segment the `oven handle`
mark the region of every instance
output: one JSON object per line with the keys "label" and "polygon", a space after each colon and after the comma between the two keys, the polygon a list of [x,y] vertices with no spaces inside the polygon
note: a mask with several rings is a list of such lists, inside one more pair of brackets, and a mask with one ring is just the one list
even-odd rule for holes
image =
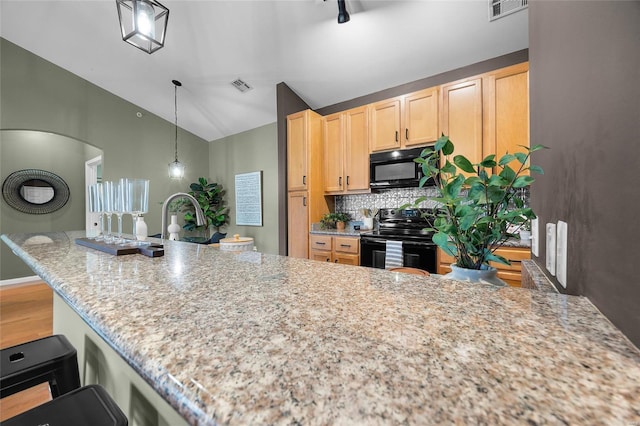
{"label": "oven handle", "polygon": [[[404,243],[408,245],[418,246],[425,247],[436,247],[436,244],[432,242],[409,241],[408,241],[405,240]],[[377,243],[386,244],[387,239],[383,239],[372,237],[361,237],[361,242],[364,243]]]}

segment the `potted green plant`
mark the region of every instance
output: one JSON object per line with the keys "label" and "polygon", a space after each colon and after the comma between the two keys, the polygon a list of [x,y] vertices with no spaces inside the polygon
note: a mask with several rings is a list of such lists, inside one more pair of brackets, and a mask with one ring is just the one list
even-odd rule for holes
{"label": "potted green plant", "polygon": [[186,202],[181,203],[180,210],[185,213],[183,229],[189,232],[196,232],[200,229],[205,228],[207,236],[205,237],[208,241],[211,236],[210,229],[213,228],[218,232],[220,227],[227,223],[228,219],[227,208],[224,204],[224,198],[225,192],[222,185],[214,182],[209,183],[206,178],[200,177],[196,183],[191,183],[189,194],[193,196],[198,202],[203,211],[204,215],[207,220],[207,225],[202,227],[197,227],[196,222],[195,213],[191,204]]}
{"label": "potted green plant", "polygon": [[324,229],[331,229],[344,230],[346,225],[351,219],[351,215],[348,213],[337,213],[327,213],[321,217],[321,223]]}
{"label": "potted green plant", "polygon": [[[420,187],[432,176],[439,195],[432,199],[440,205],[432,219],[433,242],[456,260],[448,277],[472,281],[467,275],[481,276],[477,279],[496,283],[500,282],[496,275],[496,269],[489,266],[489,262],[509,264],[508,260],[494,253],[509,239],[515,237],[520,228],[536,217],[532,209],[524,205],[519,189],[529,187],[534,180],[530,173],[544,173],[541,167],[529,164],[530,154],[546,147],[539,145],[531,147],[522,146],[526,152],[507,153],[497,161],[494,155],[489,155],[479,163],[471,163],[464,155],[454,155],[452,162],[448,159],[454,154],[454,145],[447,136],[443,135],[437,141],[433,150],[424,150],[420,158],[414,160],[421,164],[424,177],[420,180]],[[422,203],[428,197],[420,197],[415,201],[415,205]],[[514,160],[517,165],[514,170],[510,165]]]}

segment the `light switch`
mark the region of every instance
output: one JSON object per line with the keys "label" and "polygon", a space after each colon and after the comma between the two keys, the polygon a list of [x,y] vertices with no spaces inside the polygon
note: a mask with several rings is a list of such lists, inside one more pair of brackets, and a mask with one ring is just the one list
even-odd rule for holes
{"label": "light switch", "polygon": [[557,246],[556,255],[556,270],[558,282],[565,288],[567,287],[567,238],[568,226],[566,222],[562,221],[558,221],[556,242]]}
{"label": "light switch", "polygon": [[538,218],[531,220],[531,250],[533,255],[537,257],[539,256],[539,247],[538,222]]}
{"label": "light switch", "polygon": [[550,272],[553,277],[556,273],[556,224],[552,223],[546,223],[546,269]]}

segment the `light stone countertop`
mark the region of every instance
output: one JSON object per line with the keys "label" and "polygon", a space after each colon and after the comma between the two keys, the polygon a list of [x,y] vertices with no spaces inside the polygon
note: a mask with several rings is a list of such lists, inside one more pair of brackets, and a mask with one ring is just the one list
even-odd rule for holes
{"label": "light stone countertop", "polygon": [[165,257],[149,258],[141,255],[113,256],[74,244],[85,232],[2,235],[2,239],[138,372],[192,424],[493,424],[580,424],[635,425],[640,423],[640,353],[586,298],[508,287],[476,286],[440,278],[394,273],[384,270],[304,260],[252,252],[234,253],[196,244],[165,241]]}

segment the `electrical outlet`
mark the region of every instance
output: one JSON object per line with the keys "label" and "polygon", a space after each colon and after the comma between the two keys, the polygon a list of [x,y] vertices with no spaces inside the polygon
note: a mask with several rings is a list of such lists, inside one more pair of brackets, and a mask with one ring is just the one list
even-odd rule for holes
{"label": "electrical outlet", "polygon": [[567,287],[567,238],[568,226],[566,222],[562,221],[558,221],[556,242],[557,246],[556,253],[556,269],[558,282],[565,288]]}
{"label": "electrical outlet", "polygon": [[556,273],[556,224],[552,223],[546,223],[546,268],[553,277]]}
{"label": "electrical outlet", "polygon": [[539,255],[539,246],[538,223],[538,218],[531,220],[531,251],[534,256],[538,257]]}

